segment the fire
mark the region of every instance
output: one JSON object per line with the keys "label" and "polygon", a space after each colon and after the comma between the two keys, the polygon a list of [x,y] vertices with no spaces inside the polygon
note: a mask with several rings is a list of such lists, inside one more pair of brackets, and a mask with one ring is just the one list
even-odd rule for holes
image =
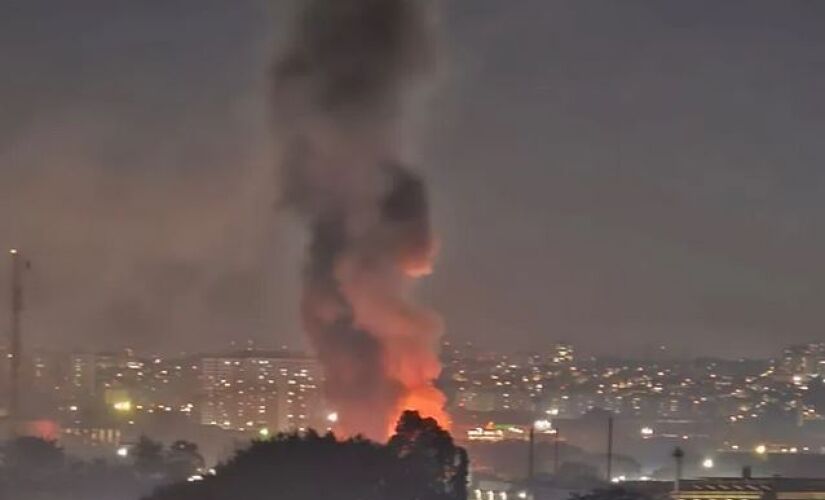
{"label": "fire", "polygon": [[439,250],[439,241],[434,238],[430,241],[428,241],[425,248],[410,252],[401,258],[400,266],[405,275],[412,279],[428,276],[432,274],[435,260]]}
{"label": "fire", "polygon": [[428,262],[414,262],[406,264],[404,272],[407,276],[413,278],[423,277],[432,274],[432,265]]}
{"label": "fire", "polygon": [[[422,417],[435,419],[442,428],[449,429],[451,420],[444,409],[446,401],[444,394],[434,386],[433,381],[440,375],[441,367],[433,343],[440,335],[442,327],[440,318],[429,311],[418,308],[409,316],[413,319],[410,337],[396,337],[392,338],[386,355],[393,375],[404,384],[405,391],[398,403],[395,417],[390,423],[390,437],[394,432],[395,421],[405,410],[416,410]],[[411,284],[417,278],[431,274],[434,262],[437,245],[433,242],[426,253],[417,260],[408,260],[401,264],[402,270]]]}
{"label": "fire", "polygon": [[383,428],[392,436],[398,418],[404,410],[417,410],[422,416],[436,419],[442,427],[448,428],[450,419],[444,411],[445,397],[432,383],[440,375],[441,367],[437,354],[436,345],[443,328],[441,319],[436,313],[409,300],[408,295],[416,280],[410,276],[409,269],[399,262],[397,270],[400,274],[383,270],[376,271],[365,269],[353,260],[341,259],[336,274],[342,290],[352,306],[355,324],[375,336],[383,347],[381,351],[383,376],[395,383],[398,389],[398,396],[387,412]]}
{"label": "fire", "polygon": [[429,76],[434,56],[427,3],[402,0],[354,0],[346,2],[315,0],[306,3],[305,17],[318,23],[297,20],[295,38],[287,43],[275,66],[273,92],[282,158],[283,201],[306,222],[310,233],[302,303],[303,324],[324,370],[326,399],[341,415],[335,426],[340,431],[382,440],[403,410],[413,409],[446,425],[448,420],[443,411],[444,397],[433,384],[441,371],[436,349],[443,325],[438,313],[415,302],[413,290],[416,279],[431,273],[438,245],[431,227],[426,182],[406,161],[408,149],[404,132],[412,83]]}
{"label": "fire", "polygon": [[398,406],[396,418],[391,422],[388,431],[388,437],[394,434],[397,419],[405,410],[416,410],[423,418],[432,418],[436,420],[442,428],[449,430],[451,426],[451,422],[450,418],[444,409],[445,403],[445,397],[439,390],[431,385],[425,385],[410,389]]}

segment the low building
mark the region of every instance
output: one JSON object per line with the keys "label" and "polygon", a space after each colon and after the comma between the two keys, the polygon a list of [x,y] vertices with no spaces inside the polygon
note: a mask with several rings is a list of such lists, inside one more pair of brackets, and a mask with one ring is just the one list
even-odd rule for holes
{"label": "low building", "polygon": [[676,500],[825,500],[825,479],[821,479],[778,477],[762,478],[737,477],[735,478],[708,478],[680,481],[679,490],[672,493],[671,498]]}

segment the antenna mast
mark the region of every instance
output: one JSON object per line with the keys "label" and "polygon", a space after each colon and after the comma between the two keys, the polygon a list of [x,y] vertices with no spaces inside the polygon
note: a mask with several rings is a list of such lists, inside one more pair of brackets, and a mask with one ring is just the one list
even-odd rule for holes
{"label": "antenna mast", "polygon": [[21,324],[21,317],[23,309],[22,264],[20,253],[15,248],[9,251],[12,263],[11,286],[11,323],[9,344],[10,376],[9,400],[8,404],[9,420],[14,433],[19,418],[20,376],[22,357]]}
{"label": "antenna mast", "polygon": [[613,464],[613,443],[614,423],[614,419],[612,413],[608,416],[607,443],[607,451],[606,458],[607,462],[606,467],[606,476],[608,482],[612,482],[613,476],[612,466]]}

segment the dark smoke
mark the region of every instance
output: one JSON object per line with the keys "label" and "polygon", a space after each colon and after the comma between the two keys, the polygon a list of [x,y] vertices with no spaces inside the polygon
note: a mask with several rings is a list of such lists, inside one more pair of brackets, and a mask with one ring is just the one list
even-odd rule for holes
{"label": "dark smoke", "polygon": [[434,60],[429,4],[416,0],[311,0],[305,4],[290,45],[275,66],[276,129],[283,156],[284,202],[307,219],[311,234],[303,301],[304,326],[326,371],[328,399],[341,412],[341,429],[383,439],[393,419],[408,405],[441,418],[442,396],[431,386],[439,368],[434,349],[440,330],[440,319],[432,312],[414,305],[408,297],[413,278],[428,273],[435,250],[425,187],[420,177],[405,166],[404,114],[416,82],[428,73]]}

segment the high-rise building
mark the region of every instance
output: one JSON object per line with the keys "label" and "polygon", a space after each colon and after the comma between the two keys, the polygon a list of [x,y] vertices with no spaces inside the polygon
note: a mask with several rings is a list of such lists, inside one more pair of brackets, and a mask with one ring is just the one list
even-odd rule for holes
{"label": "high-rise building", "polygon": [[778,375],[785,378],[789,378],[797,380],[804,380],[813,376],[825,375],[825,343],[812,343],[790,346],[784,349],[782,358],[779,363]]}
{"label": "high-rise building", "polygon": [[77,397],[88,397],[94,395],[96,388],[96,355],[88,353],[81,354],[71,354],[69,364],[69,385],[73,394]]}
{"label": "high-rise building", "polygon": [[551,361],[555,364],[563,364],[568,365],[574,363],[574,350],[572,345],[564,343],[559,343],[554,346],[552,352]]}
{"label": "high-rise building", "polygon": [[202,377],[203,399],[201,406],[201,423],[205,425],[215,425],[225,429],[244,430],[258,430],[264,433],[319,428],[325,425],[323,406],[321,395],[321,371],[317,362],[309,357],[281,352],[245,351],[239,353],[202,358]]}

